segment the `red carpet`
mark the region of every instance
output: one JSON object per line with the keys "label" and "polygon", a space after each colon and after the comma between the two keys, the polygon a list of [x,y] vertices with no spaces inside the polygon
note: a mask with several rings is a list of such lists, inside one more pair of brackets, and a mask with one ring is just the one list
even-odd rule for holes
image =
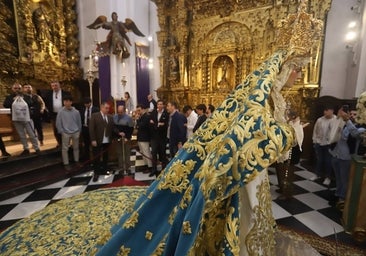
{"label": "red carpet", "polygon": [[134,180],[133,177],[127,176],[124,177],[109,184],[104,187],[107,188],[114,187],[127,186],[148,186],[149,184],[145,182],[139,181]]}

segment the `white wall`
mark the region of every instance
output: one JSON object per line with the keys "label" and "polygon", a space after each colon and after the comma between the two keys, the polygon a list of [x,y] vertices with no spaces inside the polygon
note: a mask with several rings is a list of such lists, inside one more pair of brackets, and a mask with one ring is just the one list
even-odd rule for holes
{"label": "white wall", "polygon": [[[361,50],[366,45],[362,45],[362,40],[360,40],[364,35],[364,33],[358,37],[359,42],[356,45],[354,42],[350,43],[346,41],[345,36],[349,30],[348,25],[351,21],[358,21],[358,32],[362,32],[362,24],[361,20],[363,10],[351,10],[352,6],[362,5],[362,1],[354,0],[333,0],[328,16],[326,27],[326,32],[324,50],[324,56],[322,68],[321,81],[320,83],[321,87],[320,96],[328,95],[343,99],[351,99],[359,95],[358,80],[363,78],[365,81],[366,77],[360,77],[359,75],[364,73],[360,67]],[[352,45],[356,47],[347,48],[346,45]],[[362,65],[366,65],[365,61],[361,61]]]}
{"label": "white wall", "polygon": [[365,57],[366,49],[366,5],[364,1],[362,11],[363,14],[362,21],[361,39],[359,45],[356,57],[358,60],[358,72],[356,89],[355,96],[358,97],[362,92],[366,91],[366,55]]}
{"label": "white wall", "polygon": [[157,98],[156,91],[161,85],[160,72],[160,64],[159,62],[160,50],[157,39],[157,32],[161,30],[160,29],[158,22],[157,13],[157,8],[154,2],[149,1],[150,5],[149,14],[150,12],[150,34],[148,34],[152,37],[153,41],[150,44],[150,50],[153,63],[153,67],[150,71],[150,89],[152,94],[155,99]]}

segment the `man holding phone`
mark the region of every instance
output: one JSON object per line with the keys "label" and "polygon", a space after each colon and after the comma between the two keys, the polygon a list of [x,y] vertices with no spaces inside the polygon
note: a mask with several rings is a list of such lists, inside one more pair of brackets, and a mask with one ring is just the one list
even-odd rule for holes
{"label": "man holding phone", "polygon": [[363,128],[357,128],[352,122],[350,113],[348,105],[343,105],[341,109],[339,110],[338,115],[344,122],[343,127],[339,133],[339,139],[336,143],[334,148],[330,151],[331,157],[331,163],[335,174],[336,182],[336,188],[335,195],[338,200],[336,205],[339,210],[343,210],[345,197],[346,195],[350,169],[351,163],[351,155],[357,152],[357,139],[360,139],[360,135],[366,130]]}

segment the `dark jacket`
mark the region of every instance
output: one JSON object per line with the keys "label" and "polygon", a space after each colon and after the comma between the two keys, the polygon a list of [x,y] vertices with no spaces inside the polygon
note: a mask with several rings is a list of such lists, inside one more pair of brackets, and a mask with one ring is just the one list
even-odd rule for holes
{"label": "dark jacket", "polygon": [[[79,110],[81,118],[82,125],[85,126],[85,113],[86,109],[85,106],[81,106],[83,107]],[[99,108],[94,106],[91,106],[91,110],[90,117],[91,115],[92,114],[98,112],[99,112]],[[89,121],[90,123],[90,120]]]}
{"label": "dark jacket", "polygon": [[[167,131],[169,123],[169,115],[164,109],[161,116],[159,120],[158,119],[158,112],[156,109],[152,111],[150,115],[150,121],[151,119],[153,123],[150,122],[151,130],[151,138],[152,140],[157,139],[166,139],[167,137]],[[163,125],[159,125],[158,127],[158,123],[164,123]]]}
{"label": "dark jacket", "polygon": [[150,114],[146,112],[136,121],[137,135],[137,141],[145,142],[149,142],[151,140],[150,123]]}
{"label": "dark jacket", "polygon": [[111,115],[107,115],[108,119],[108,123],[106,123],[103,119],[101,112],[96,112],[98,113],[93,113],[91,116],[89,125],[90,141],[96,141],[98,146],[102,144],[103,140],[104,132],[105,130],[105,134],[109,139],[111,143],[113,130],[114,128],[114,124],[113,119]]}
{"label": "dark jacket", "polygon": [[169,117],[171,118],[170,125],[169,143],[172,145],[177,145],[180,141],[182,144],[187,141],[186,140],[186,134],[187,128],[186,126],[187,122],[187,118],[182,114],[177,111],[172,115]]}
{"label": "dark jacket", "polygon": [[194,132],[206,121],[207,117],[204,113],[203,115],[199,116],[195,125],[193,129],[193,133]]}
{"label": "dark jacket", "polygon": [[30,110],[31,118],[34,119],[40,119],[42,115],[41,112],[41,103],[39,97],[41,97],[35,94],[31,94],[33,95],[29,95],[31,99],[31,105]]}
{"label": "dark jacket", "polygon": [[[53,113],[53,90],[49,90],[46,95],[44,99],[45,104],[48,112],[55,115],[57,113]],[[63,90],[61,90],[62,104],[63,107],[63,102],[64,98],[67,94],[68,96],[72,95],[68,92]]]}

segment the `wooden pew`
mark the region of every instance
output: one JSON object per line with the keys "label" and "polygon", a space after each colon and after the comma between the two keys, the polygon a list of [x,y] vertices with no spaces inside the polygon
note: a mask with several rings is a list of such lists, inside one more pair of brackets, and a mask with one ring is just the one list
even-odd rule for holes
{"label": "wooden pew", "polygon": [[0,134],[2,137],[7,136],[11,136],[14,140],[18,138],[17,132],[16,131],[12,123],[11,116],[9,113],[9,111],[4,110],[6,109],[0,109],[3,111],[0,111]]}

